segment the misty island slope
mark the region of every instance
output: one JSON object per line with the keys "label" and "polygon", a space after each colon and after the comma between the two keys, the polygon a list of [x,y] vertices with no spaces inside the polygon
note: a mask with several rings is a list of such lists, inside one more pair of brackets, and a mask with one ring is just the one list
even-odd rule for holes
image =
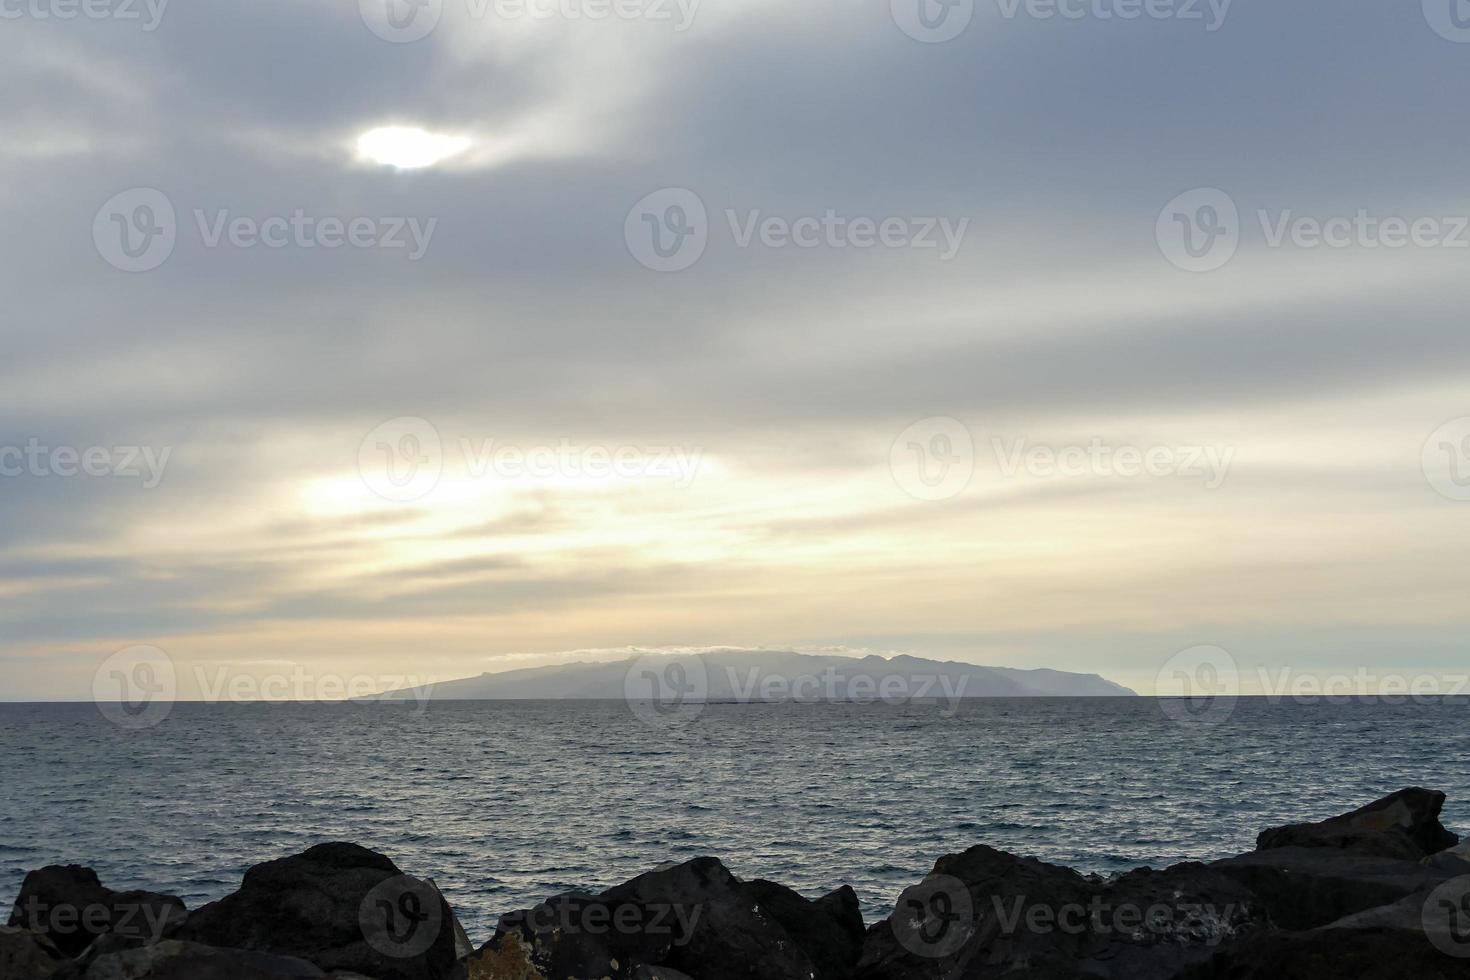
{"label": "misty island slope", "polygon": [[[692,700],[713,702],[927,700],[985,697],[1103,697],[1136,696],[1136,692],[1096,675],[1051,670],[992,667],[906,656],[858,658],[777,651],[721,650],[675,658],[686,670],[686,682],[693,688]],[[629,673],[635,664],[657,664],[661,657],[635,661],[585,662],[490,673],[391,692],[376,700],[622,700],[628,696]]]}
{"label": "misty island slope", "polygon": [[494,936],[476,948],[431,879],[408,876],[387,857],[352,843],[329,843],[249,869],[238,891],[192,912],[168,894],[109,891],[85,866],[53,866],[29,873],[0,937],[0,977],[4,980],[763,980],[1340,980],[1447,980],[1470,977],[1470,851],[1438,821],[1445,794],[1410,787],[1342,816],[1262,831],[1252,852],[1208,863],[1191,862],[1102,878],[980,845],[940,858],[929,875],[897,896],[891,916],[871,925],[864,923],[856,894],[844,885],[814,900],[772,881],[740,879],[713,856],[667,865],[603,891],[568,892],[500,917]]}

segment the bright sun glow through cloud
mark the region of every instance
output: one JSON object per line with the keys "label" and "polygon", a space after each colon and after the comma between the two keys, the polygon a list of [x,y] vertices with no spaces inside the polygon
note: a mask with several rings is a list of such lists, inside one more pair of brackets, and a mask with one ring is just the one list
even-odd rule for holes
{"label": "bright sun glow through cloud", "polygon": [[357,149],[360,156],[376,163],[404,169],[422,168],[432,166],[465,150],[471,142],[466,138],[432,133],[419,128],[407,127],[384,127],[368,131],[358,138]]}

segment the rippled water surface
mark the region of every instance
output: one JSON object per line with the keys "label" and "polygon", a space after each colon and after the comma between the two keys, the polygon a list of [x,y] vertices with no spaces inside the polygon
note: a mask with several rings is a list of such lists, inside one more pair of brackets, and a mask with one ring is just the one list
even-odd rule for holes
{"label": "rippled water surface", "polygon": [[158,728],[130,733],[107,723],[92,705],[0,705],[0,755],[5,761],[0,807],[0,901],[9,902],[26,870],[57,861],[91,864],[111,888],[147,887],[179,894],[193,907],[233,891],[247,867],[328,840],[351,840],[387,853],[407,872],[437,879],[477,943],[489,937],[496,916],[569,888],[607,887],[667,861],[716,854],[739,876],[773,878],[814,896],[845,882],[856,887],[869,920],[885,915],[900,890],[922,877],[938,856],[980,842],[1101,873],[1245,851],[1263,826],[1330,816],[1406,785],[1427,785],[1450,793],[1445,822],[1462,833],[1470,826],[1470,709],[1468,702],[1312,704],[1244,700],[1219,727],[1179,725],[1148,698],[966,701],[953,716],[933,705],[711,705],[689,726],[649,728],[619,702],[436,703],[423,713],[389,704],[179,705]]}

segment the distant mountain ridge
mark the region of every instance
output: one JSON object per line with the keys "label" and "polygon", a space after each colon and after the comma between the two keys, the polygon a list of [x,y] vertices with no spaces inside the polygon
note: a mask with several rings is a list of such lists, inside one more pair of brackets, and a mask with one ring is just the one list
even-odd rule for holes
{"label": "distant mountain ridge", "polygon": [[905,655],[889,658],[873,655],[860,658],[779,651],[728,650],[684,655],[649,655],[608,662],[581,662],[492,673],[389,692],[372,699],[393,700],[616,700],[659,696],[660,685],[681,690],[686,701],[783,702],[946,700],[983,697],[1095,697],[1138,696],[1132,690],[1100,676],[1047,669],[1021,669],[932,660]]}

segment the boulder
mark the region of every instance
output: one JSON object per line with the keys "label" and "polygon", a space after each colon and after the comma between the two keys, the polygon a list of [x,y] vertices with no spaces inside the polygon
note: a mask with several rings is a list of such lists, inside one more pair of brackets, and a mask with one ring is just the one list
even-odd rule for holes
{"label": "boulder", "polygon": [[207,945],[299,957],[326,971],[351,971],[382,980],[447,980],[460,976],[455,947],[456,929],[452,912],[433,884],[403,874],[389,858],[354,844],[332,843],[315,846],[304,853],[252,867],[237,892],[194,912],[178,932],[177,938]]}
{"label": "boulder", "polygon": [[17,927],[5,926],[0,928],[0,978],[20,980],[24,978],[46,978],[52,976],[62,963],[62,955],[52,943],[43,936]]}
{"label": "boulder", "polygon": [[145,945],[157,942],[173,932],[187,915],[184,903],[177,897],[143,891],[116,892],[103,886],[94,870],[80,865],[47,866],[26,875],[7,924],[47,936],[65,956],[77,956],[102,935],[112,935],[130,945]]}
{"label": "boulder", "polygon": [[870,929],[857,974],[863,980],[968,980],[1022,976],[1044,980],[1115,978],[1119,980],[1165,980],[1192,964],[1207,961],[1218,947],[1268,927],[1252,893],[1237,882],[1201,864],[1182,864],[1160,872],[1144,868],[1109,881],[982,846],[940,859],[929,877],[901,895],[892,916]]}
{"label": "boulder", "polygon": [[703,858],[648,873],[599,894],[568,893],[502,918],[494,938],[466,963],[472,980],[562,980],[591,977],[619,980],[679,980],[681,974],[706,980],[840,980],[849,976],[858,956],[861,921],[854,894],[845,889],[813,902],[770,882],[742,882],[714,858]]}
{"label": "boulder", "polygon": [[1259,851],[1210,863],[1210,868],[1233,879],[1254,893],[1276,927],[1293,930],[1314,929],[1358,912],[1389,904],[1434,886],[1453,876],[1455,872],[1410,861],[1318,847],[1292,846]]}
{"label": "boulder", "polygon": [[1445,800],[1445,793],[1419,788],[1407,788],[1349,813],[1315,823],[1297,824],[1268,829],[1257,836],[1257,850],[1291,847],[1315,847],[1337,849],[1365,855],[1416,861],[1456,845],[1459,838],[1444,828],[1438,819]]}
{"label": "boulder", "polygon": [[[1425,892],[1410,896],[1392,904],[1353,915],[1315,929],[1300,931],[1275,931],[1218,952],[1211,960],[1182,975],[1180,980],[1283,980],[1350,977],[1359,980],[1470,980],[1470,903],[1460,908],[1470,890],[1470,878]],[[1448,893],[1455,901],[1442,903]]]}

